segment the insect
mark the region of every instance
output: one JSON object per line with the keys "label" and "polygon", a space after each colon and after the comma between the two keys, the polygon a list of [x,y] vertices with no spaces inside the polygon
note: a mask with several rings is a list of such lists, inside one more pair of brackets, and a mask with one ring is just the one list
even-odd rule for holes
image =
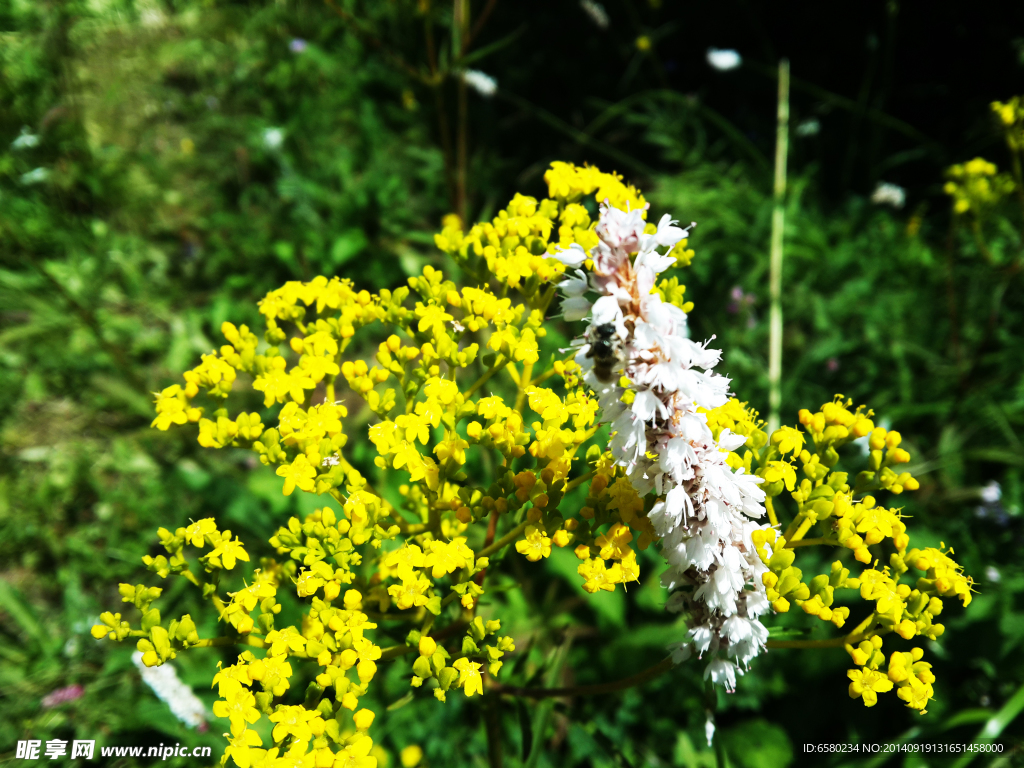
{"label": "insect", "polygon": [[593,370],[598,380],[602,382],[609,382],[614,378],[615,372],[624,363],[626,358],[614,323],[606,323],[592,327],[588,333],[590,347],[586,354],[587,358],[593,359],[594,363]]}

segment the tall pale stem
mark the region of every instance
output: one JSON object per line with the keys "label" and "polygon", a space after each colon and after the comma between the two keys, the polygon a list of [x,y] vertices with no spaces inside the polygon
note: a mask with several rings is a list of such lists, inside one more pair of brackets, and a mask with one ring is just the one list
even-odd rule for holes
{"label": "tall pale stem", "polygon": [[789,61],[783,58],[779,63],[778,84],[777,134],[774,181],[774,200],[770,252],[770,338],[769,361],[769,418],[768,423],[769,435],[779,427],[779,414],[781,402],[782,342],[783,327],[781,303],[783,256],[783,237],[785,218],[786,173],[788,150],[789,98]]}

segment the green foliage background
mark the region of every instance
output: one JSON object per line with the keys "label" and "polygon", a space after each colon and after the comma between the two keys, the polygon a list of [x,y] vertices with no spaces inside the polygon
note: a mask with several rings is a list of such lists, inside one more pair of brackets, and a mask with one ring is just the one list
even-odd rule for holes
{"label": "green foliage background", "polygon": [[[87,630],[102,610],[121,610],[116,583],[149,581],[138,558],[151,550],[156,528],[212,515],[253,545],[315,501],[280,495],[280,479],[239,451],[202,451],[187,431],[152,432],[151,395],[216,345],[223,320],[255,323],[255,300],[285,280],[340,273],[370,288],[394,287],[429,263],[446,268],[431,240],[443,214],[462,207],[473,219],[489,217],[516,190],[542,195],[541,173],[552,159],[587,161],[622,172],[646,190],[656,209],[699,222],[687,282],[695,336],[717,335],[735,391],[756,406],[767,403],[767,280],[773,83],[766,77],[714,74],[697,94],[680,87],[672,71],[694,64],[673,43],[688,18],[682,7],[654,2],[609,3],[612,25],[598,29],[575,2],[541,6],[472,2],[473,19],[486,19],[465,57],[447,48],[453,8],[449,3],[183,0],[0,0],[0,632],[0,759],[13,757],[17,739],[94,738],[101,744],[208,743],[221,755],[220,722],[203,734],[182,727],[140,681],[126,648],[94,642]],[[983,100],[971,124],[935,143],[885,113],[871,83],[854,108],[835,93],[805,88],[794,95],[795,123],[819,120],[821,138],[795,138],[786,232],[784,416],[847,393],[903,432],[923,488],[905,502],[915,542],[952,544],[980,591],[971,607],[946,617],[947,634],[929,650],[936,664],[937,701],[919,718],[890,696],[871,711],[846,698],[843,652],[772,652],[717,703],[729,764],[749,768],[966,764],[905,754],[805,755],[804,743],[969,742],[996,727],[1004,756],[973,761],[1011,766],[1024,750],[1024,569],[1020,566],[1024,411],[1024,303],[1021,299],[1022,217],[1010,199],[983,224],[995,264],[982,260],[971,234],[951,219],[940,189],[942,165],[982,152],[1006,165]],[[546,563],[505,560],[506,588],[496,593],[521,651],[511,670],[517,682],[588,683],[615,679],[655,663],[682,629],[665,613],[653,555],[640,589],[588,597],[579,589],[571,554],[559,551]],[[694,664],[620,695],[545,702],[505,701],[499,711],[506,765],[712,767],[716,756],[703,745],[705,694]],[[394,664],[373,707],[380,716],[375,733],[395,763],[403,745],[422,744],[430,766],[488,765],[482,714],[470,701],[404,700],[407,684]],[[468,90],[461,118],[457,77],[431,87],[425,19],[434,33],[437,68],[480,67],[496,77],[501,90],[490,100]],[[901,212],[870,204],[865,193],[893,168],[907,177],[911,204]],[[209,702],[211,669],[231,654],[210,649],[175,661],[181,675]],[[164,595],[165,612],[208,616],[193,594],[174,586]],[[837,108],[865,126],[859,155],[855,133],[837,147]],[[44,695],[72,683],[86,688],[78,701],[46,709]],[[459,193],[457,126],[466,126],[465,194]],[[981,489],[996,480],[1003,490],[999,502],[982,502]],[[728,110],[723,91],[741,96]]]}

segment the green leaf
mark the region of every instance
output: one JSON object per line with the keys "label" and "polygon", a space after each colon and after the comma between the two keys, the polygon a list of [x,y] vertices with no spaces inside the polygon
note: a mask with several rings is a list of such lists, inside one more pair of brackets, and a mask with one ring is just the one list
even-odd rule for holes
{"label": "green leaf", "polygon": [[527,29],[527,25],[523,24],[519,28],[495,42],[480,48],[452,63],[454,67],[461,68],[480,60],[493,53],[509,45],[521,36]]}
{"label": "green leaf", "polygon": [[441,597],[438,595],[431,597],[425,605],[426,610],[436,616],[440,614],[441,610]]}
{"label": "green leaf", "polygon": [[331,248],[329,263],[330,267],[336,269],[364,251],[369,244],[367,237],[361,228],[351,228],[342,233],[334,242]]}
{"label": "green leaf", "polygon": [[0,578],[0,609],[8,613],[18,626],[44,650],[49,650],[46,634],[34,611],[15,588],[4,580]]}
{"label": "green leaf", "polygon": [[522,699],[516,698],[516,706],[520,728],[521,740],[521,748],[522,760],[525,761],[532,750],[533,740],[533,734],[531,718],[528,709]]}
{"label": "green leaf", "polygon": [[722,736],[731,761],[742,768],[785,768],[792,763],[794,756],[793,748],[788,736],[782,727],[762,719],[756,719],[743,722],[723,732]]}

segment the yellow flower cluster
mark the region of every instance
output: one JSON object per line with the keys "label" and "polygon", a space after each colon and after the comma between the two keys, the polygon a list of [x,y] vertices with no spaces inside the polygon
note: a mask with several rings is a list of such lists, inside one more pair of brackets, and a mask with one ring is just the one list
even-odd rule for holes
{"label": "yellow flower cluster", "polygon": [[947,171],[948,180],[944,186],[944,191],[953,198],[953,210],[960,215],[970,211],[976,216],[985,212],[1013,190],[1015,186],[1013,179],[1005,173],[998,173],[996,165],[979,157],[965,163],[952,166]]}
{"label": "yellow flower cluster", "polygon": [[[731,466],[742,466],[763,478],[767,509],[773,528],[753,533],[754,544],[768,571],[762,579],[774,611],[785,614],[794,603],[807,614],[842,628],[851,614],[850,607],[835,605],[835,589],[857,590],[861,599],[872,606],[872,613],[843,638],[843,645],[859,669],[850,671],[850,695],[873,707],[879,694],[896,688],[908,707],[923,711],[933,693],[933,676],[920,648],[891,654],[887,675],[878,670],[887,662],[881,650],[884,636],[893,633],[907,641],[919,636],[933,640],[943,633],[944,627],[932,620],[943,610],[942,598],[958,598],[965,607],[971,600],[972,581],[948,553],[933,548],[913,549],[899,510],[880,507],[871,493],[886,491],[896,494],[917,489],[920,483],[907,472],[894,469],[911,461],[899,433],[874,426],[871,412],[839,396],[814,413],[804,409],[798,414],[801,429],[783,426],[767,437],[756,414],[735,400],[708,414],[708,422],[716,436],[726,427],[749,438],[741,453],[729,456]],[[812,545],[841,547],[852,551],[855,560],[865,565],[876,563],[878,555],[869,548],[889,540],[892,550],[887,568],[869,567],[853,578],[840,559],[833,562],[830,573],[817,575],[808,581],[794,563],[801,548]],[[839,449],[855,440],[867,441],[867,467],[850,484],[848,472],[838,471]],[[775,508],[785,491],[795,503],[797,511],[783,530]],[[899,581],[911,569],[924,573],[911,585]]]}
{"label": "yellow flower cluster", "polygon": [[[297,766],[375,768],[380,750],[368,733],[375,713],[359,705],[382,663],[410,655],[409,684],[444,701],[451,691],[479,695],[516,646],[482,604],[492,557],[512,547],[529,562],[543,561],[556,548],[572,547],[584,590],[595,594],[640,580],[637,553],[658,540],[648,514],[657,499],[639,496],[599,437],[598,400],[581,382],[579,366],[547,339],[546,321],[564,265],[550,254],[575,244],[589,250],[598,240],[584,198],[647,212],[641,192],[596,168],[554,163],[545,176],[550,196],[542,201],[518,194],[494,220],[464,231],[458,218],[448,217],[435,243],[453,258],[464,280],[461,286],[430,265],[400,288],[370,293],[339,277],[287,283],[258,303],[266,325],[262,340],[246,326],[222,325],[225,344],[156,396],[155,429],[192,424],[204,448],[249,448],[282,479],[282,494],[309,493],[324,497],[313,514],[289,519],[269,540],[269,550],[243,574],[251,550],[209,518],[157,533],[165,553],[143,561],[159,577],[181,576],[203,592],[226,627],[223,637],[200,638],[189,615],[165,623],[153,604],[162,590],[122,584],[121,594],[142,616],[137,628],[115,613],[104,613],[92,634],[118,641],[135,638],[147,664],[160,664],[191,648],[247,645],[235,664],[218,672],[216,714],[229,722],[227,755],[239,768]],[[867,705],[883,687],[876,651],[883,635],[938,637],[941,597],[970,601],[971,582],[945,551],[911,549],[899,511],[881,508],[869,493],[913,491],[918,482],[897,468],[910,460],[898,434],[874,427],[870,413],[839,398],[769,437],[754,412],[735,399],[705,415],[716,437],[726,428],[748,440],[727,462],[763,478],[773,530],[757,532],[754,542],[767,567],[763,586],[777,612],[792,606],[842,628],[851,610],[834,604],[835,589],[859,590],[873,613],[842,641],[860,668],[854,683]],[[865,565],[886,541],[895,549],[887,567],[852,577],[841,561],[806,584],[794,561],[799,547],[814,543],[845,549]],[[917,650],[890,659],[887,678],[909,705],[920,709],[932,682]],[[847,473],[835,471],[839,448],[858,438],[869,441],[868,467],[849,484]],[[346,420],[361,448],[376,454],[360,466],[380,479],[380,491],[351,462]],[[688,311],[684,286],[673,276],[655,286],[664,300]],[[292,690],[293,662],[318,667],[304,699]],[[303,606],[301,623],[280,627],[282,588]],[[786,490],[796,504],[796,514],[784,530],[772,504]],[[264,717],[272,726],[270,744],[252,727]],[[683,267],[693,256],[683,240],[673,253]],[[898,581],[910,568],[923,573],[912,588]]]}
{"label": "yellow flower cluster", "polygon": [[1017,96],[1004,103],[996,101],[991,104],[992,109],[1004,129],[1008,144],[1012,152],[1024,152],[1024,96]]}

